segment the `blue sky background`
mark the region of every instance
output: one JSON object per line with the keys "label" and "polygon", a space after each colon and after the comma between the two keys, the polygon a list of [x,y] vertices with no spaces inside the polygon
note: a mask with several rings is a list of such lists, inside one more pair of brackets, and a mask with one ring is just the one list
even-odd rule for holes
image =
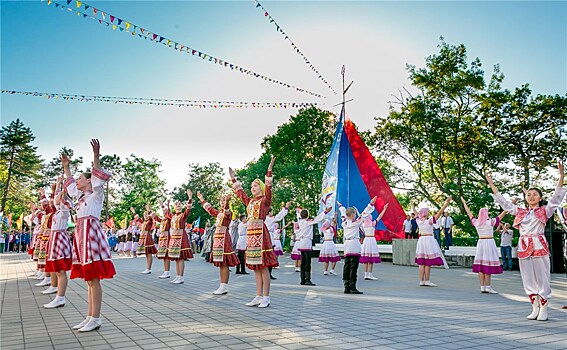
{"label": "blue sky background", "polygon": [[[500,64],[508,89],[528,82],[536,94],[565,94],[567,90],[567,3],[563,1],[549,2],[466,2],[462,1],[376,2],[317,2],[265,1],[264,6],[336,90],[340,91],[340,67],[347,66],[347,79],[356,80],[348,96],[356,100],[348,106],[349,116],[363,129],[372,128],[375,116],[387,116],[389,99],[403,86],[408,86],[406,63],[423,66],[425,57],[436,52],[440,35],[450,44],[466,44],[470,58],[480,57],[488,77],[494,64]],[[310,96],[234,72],[203,60],[100,25],[92,20],[80,18],[39,1],[1,1],[1,89],[134,97],[204,99],[247,101],[321,101]],[[162,160],[164,175],[170,188],[186,180],[187,163],[219,161],[223,166],[240,167],[261,153],[260,144],[265,135],[272,133],[296,111],[279,109],[218,110],[147,106],[131,106],[89,102],[59,101],[3,94],[1,98],[1,124],[5,126],[18,117],[33,130],[40,153],[46,160],[54,157],[61,146],[71,147],[90,160],[88,138],[100,137],[104,153],[115,153],[124,158],[130,154]],[[95,1],[88,4],[162,35],[271,77],[326,95],[324,108],[332,110],[341,97],[333,96],[251,1],[211,2],[172,1]]]}

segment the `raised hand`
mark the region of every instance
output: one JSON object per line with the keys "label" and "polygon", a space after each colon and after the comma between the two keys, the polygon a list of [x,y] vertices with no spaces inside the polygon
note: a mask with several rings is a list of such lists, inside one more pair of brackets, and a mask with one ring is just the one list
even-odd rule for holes
{"label": "raised hand", "polygon": [[493,184],[493,181],[492,174],[485,170],[484,173],[486,179],[489,184]]}
{"label": "raised hand", "polygon": [[336,201],[337,205],[340,207],[342,207],[342,204],[338,201]]}
{"label": "raised hand", "polygon": [[383,210],[385,210],[389,207],[389,203],[386,203],[383,208]]}
{"label": "raised hand", "polygon": [[516,204],[517,203],[519,199],[518,198],[514,198],[510,201],[514,204]]}
{"label": "raised hand", "polygon": [[325,213],[328,213],[334,208],[330,207],[326,207],[325,209]]}
{"label": "raised hand", "polygon": [[145,207],[146,211],[150,213],[152,212],[151,208],[149,204],[146,204]]}
{"label": "raised hand", "polygon": [[272,171],[273,165],[275,161],[275,156],[272,155],[271,158],[268,168],[268,171]]}
{"label": "raised hand", "polygon": [[292,204],[292,201],[288,201],[285,205],[286,208],[290,208]]}
{"label": "raised hand", "polygon": [[236,179],[236,175],[233,169],[229,167],[228,169],[230,178],[232,179],[230,180],[234,180]]}
{"label": "raised hand", "polygon": [[199,190],[197,193],[197,195],[198,199],[203,202],[205,201],[204,198],[200,192]]}
{"label": "raised hand", "polygon": [[135,209],[132,207],[130,207],[130,211],[134,214],[136,214]]}
{"label": "raised hand", "polygon": [[61,156],[61,162],[63,167],[68,167],[70,163],[70,161],[67,155],[68,154],[62,153]]}
{"label": "raised hand", "polygon": [[188,197],[188,201],[191,201],[192,199],[192,192],[189,188],[188,190],[187,188],[186,193]]}
{"label": "raised hand", "polygon": [[377,199],[377,196],[374,196],[370,202],[371,205],[374,205]]}
{"label": "raised hand", "polygon": [[98,139],[91,139],[90,143],[92,147],[93,153],[93,154],[98,155],[100,154],[100,143]]}
{"label": "raised hand", "polygon": [[563,176],[564,174],[564,164],[560,161],[558,161],[558,168],[560,176]]}

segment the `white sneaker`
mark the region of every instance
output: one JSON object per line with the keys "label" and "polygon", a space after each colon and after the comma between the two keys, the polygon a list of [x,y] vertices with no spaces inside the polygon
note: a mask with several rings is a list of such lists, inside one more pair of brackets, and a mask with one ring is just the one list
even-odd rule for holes
{"label": "white sneaker", "polygon": [[329,273],[331,275],[337,276],[336,272],[334,270],[330,270]]}
{"label": "white sneaker", "polygon": [[171,283],[176,284],[183,284],[184,282],[184,277],[182,276],[178,276],[178,278]]}
{"label": "white sneaker", "polygon": [[263,299],[263,297],[261,296],[256,296],[251,302],[244,304],[247,306],[251,306],[251,307],[260,305],[262,303]]}
{"label": "white sneaker", "polygon": [[171,276],[170,272],[168,271],[164,271],[164,273],[160,276],[157,278],[163,279],[170,278]]}
{"label": "white sneaker", "polygon": [[101,318],[91,318],[88,323],[78,330],[80,332],[89,332],[97,329],[100,328],[102,323]]}
{"label": "white sneaker", "polygon": [[377,278],[372,275],[374,274],[370,273],[369,272],[367,279],[372,280],[377,280]]}
{"label": "white sneaker", "polygon": [[179,278],[179,276],[177,276],[171,281],[169,282],[172,283],[176,282]]}
{"label": "white sneaker", "polygon": [[38,287],[46,286],[51,284],[51,280],[50,277],[45,277],[42,281],[34,285]]}
{"label": "white sneaker", "polygon": [[57,297],[50,302],[50,303],[42,305],[45,307],[43,308],[49,309],[53,308],[64,307],[65,305],[65,299],[64,297],[58,298],[60,297]]}
{"label": "white sneaker", "polygon": [[224,283],[221,283],[219,288],[211,294],[216,295],[224,295],[228,293],[228,284]]}
{"label": "white sneaker", "polygon": [[323,275],[328,275],[330,274],[326,271],[324,271]]}
{"label": "white sneaker", "polygon": [[92,316],[87,316],[82,322],[77,325],[72,327],[72,329],[77,330],[82,328],[83,327],[90,321],[91,317]]}
{"label": "white sneaker", "polygon": [[499,294],[498,292],[494,290],[491,286],[485,286],[485,292],[491,294]]}
{"label": "white sneaker", "polygon": [[420,286],[426,286],[426,282],[424,281],[420,281]]}
{"label": "white sneaker", "polygon": [[42,294],[52,294],[57,293],[58,289],[58,287],[56,287],[50,286],[49,288],[43,291],[42,290]]}
{"label": "white sneaker", "polygon": [[151,274],[151,270],[149,269],[147,269],[142,272],[140,273],[143,274]]}
{"label": "white sneaker", "polygon": [[480,287],[481,293],[487,293],[486,288],[485,286],[482,286]]}
{"label": "white sneaker", "polygon": [[294,271],[296,272],[300,272],[301,271],[299,267],[296,267]]}
{"label": "white sneaker", "polygon": [[425,281],[425,285],[429,287],[437,287],[437,285],[429,281]]}
{"label": "white sneaker", "polygon": [[38,280],[42,280],[46,277],[45,274],[46,273],[40,272],[39,272],[36,277],[35,279]]}
{"label": "white sneaker", "polygon": [[262,298],[262,302],[258,305],[258,308],[266,308],[270,306],[270,297],[268,296]]}
{"label": "white sneaker", "polygon": [[27,276],[29,277],[37,277],[39,273],[40,272],[36,270],[37,271],[35,271],[31,274]]}

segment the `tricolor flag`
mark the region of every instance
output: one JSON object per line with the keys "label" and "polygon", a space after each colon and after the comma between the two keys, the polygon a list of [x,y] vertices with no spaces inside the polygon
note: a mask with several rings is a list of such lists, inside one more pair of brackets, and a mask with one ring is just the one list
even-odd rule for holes
{"label": "tricolor flag", "polygon": [[361,138],[351,120],[345,118],[345,110],[343,106],[334,139],[323,176],[319,213],[327,207],[333,207],[329,214],[330,218],[334,215],[337,201],[346,207],[356,207],[361,213],[374,195],[378,197],[375,206],[375,210],[372,215],[374,220],[387,202],[389,205],[388,210],[376,227],[376,239],[390,241],[394,238],[404,238],[403,225],[405,213],[392,191],[374,158]]}

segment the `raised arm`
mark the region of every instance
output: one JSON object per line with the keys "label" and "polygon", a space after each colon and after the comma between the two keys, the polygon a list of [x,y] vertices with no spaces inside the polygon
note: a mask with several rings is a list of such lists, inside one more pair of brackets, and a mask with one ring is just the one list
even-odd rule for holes
{"label": "raised arm", "polygon": [[265,178],[265,185],[264,202],[267,206],[271,206],[272,202],[272,197],[273,175],[272,170],[275,159],[275,158],[272,154],[271,158]]}
{"label": "raised arm", "polygon": [[100,144],[98,139],[91,139],[91,141],[90,143],[92,147],[93,153],[93,168],[95,168],[99,169],[100,167]]}
{"label": "raised arm", "polygon": [[414,214],[416,218],[420,216],[419,215],[415,207],[415,204],[414,199],[411,199],[410,204],[411,209]]}
{"label": "raised arm", "polygon": [[188,197],[188,201],[184,212],[185,220],[187,219],[189,215],[192,208],[192,192],[189,188],[188,190],[187,188],[186,193]]}
{"label": "raised arm", "polygon": [[250,199],[246,193],[244,191],[240,182],[238,181],[237,181],[235,173],[233,169],[229,167],[229,173],[231,180],[233,184],[232,188],[236,195],[241,199],[245,206],[247,206],[250,201]]}
{"label": "raised arm", "polygon": [[378,217],[376,220],[376,223],[378,223],[382,218],[389,206],[389,203],[386,203],[383,208]]}
{"label": "raised arm", "polygon": [[558,162],[559,177],[559,181],[553,195],[549,201],[546,206],[546,213],[548,218],[552,217],[555,211],[559,206],[563,200],[567,191],[563,186],[564,176],[564,165],[560,162]]}
{"label": "raised arm", "polygon": [[499,192],[498,190],[493,183],[492,174],[486,171],[484,173],[488,184],[494,194],[500,193]]}
{"label": "raised arm", "polygon": [[463,204],[465,210],[470,219],[472,219],[474,216],[471,211],[463,197],[461,197],[461,200]]}
{"label": "raised arm", "polygon": [[290,201],[285,204],[285,205],[280,211],[274,218],[276,222],[280,221],[288,214],[289,208],[291,205],[291,201]]}
{"label": "raised arm", "polygon": [[443,213],[448,206],[451,200],[452,200],[452,196],[449,196],[446,200],[441,209],[434,215],[435,220],[438,220],[439,218]]}

